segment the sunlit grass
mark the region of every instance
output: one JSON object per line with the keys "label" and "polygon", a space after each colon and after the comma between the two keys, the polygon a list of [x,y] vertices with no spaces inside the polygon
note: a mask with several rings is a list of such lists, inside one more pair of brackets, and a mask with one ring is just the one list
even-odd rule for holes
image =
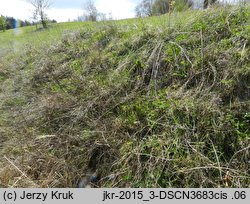
{"label": "sunlit grass", "polygon": [[8,30],[4,32],[0,32],[0,54],[12,51],[17,52],[22,51],[22,48],[27,45],[40,46],[45,46],[49,44],[57,42],[62,36],[71,32],[75,32],[78,30],[95,29],[99,27],[95,25],[118,25],[130,30],[131,34],[139,28],[144,27],[150,27],[153,29],[158,29],[159,32],[167,27],[176,27],[176,25],[184,26],[186,23],[191,21],[195,19],[194,15],[195,16],[200,15],[200,11],[195,11],[187,10],[189,11],[172,13],[171,15],[167,14],[165,15],[145,18],[137,19],[128,19],[116,21],[94,22],[70,22],[53,24],[49,25],[49,29],[41,29],[41,27],[31,26],[19,28]]}
{"label": "sunlit grass", "polygon": [[63,34],[67,33],[69,31],[74,31],[79,30],[89,25],[89,23],[76,22],[72,22],[70,23],[65,23],[51,24],[48,29],[42,29],[38,27],[34,26],[30,26],[19,28],[8,30],[4,32],[0,32],[0,53],[4,51],[13,51],[17,52],[22,51],[22,47],[26,45],[41,46],[41,45],[45,46],[48,44],[55,42],[61,38]]}

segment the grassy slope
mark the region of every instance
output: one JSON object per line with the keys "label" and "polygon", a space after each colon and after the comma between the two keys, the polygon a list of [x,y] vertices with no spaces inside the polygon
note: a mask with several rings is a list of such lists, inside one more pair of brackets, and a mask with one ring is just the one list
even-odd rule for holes
{"label": "grassy slope", "polygon": [[[60,39],[62,35],[73,30],[80,30],[83,26],[86,27],[90,26],[90,23],[85,23],[75,22],[73,23],[65,23],[51,24],[47,30],[38,30],[37,31],[36,26],[32,26],[8,30],[5,32],[1,32],[0,38],[0,42],[1,48],[0,53],[1,55],[6,54],[6,51],[12,51],[14,50],[16,52],[20,51],[24,47],[31,44],[34,46],[47,45]],[[5,52],[3,53],[4,50]]]}
{"label": "grassy slope", "polygon": [[[45,38],[52,46],[44,46],[42,40],[25,48],[21,42],[22,53],[5,56],[0,63],[1,96],[0,109],[0,131],[2,144],[0,166],[0,186],[24,187],[29,186],[52,187],[75,187],[77,182],[88,171],[96,171],[102,179],[93,185],[105,187],[224,187],[250,187],[249,151],[250,91],[250,72],[249,43],[250,39],[249,8],[235,8],[213,11],[177,13],[170,17],[166,16],[143,19],[103,23],[85,26],[65,36],[58,41]],[[47,36],[49,31],[59,37],[58,31],[49,30],[40,35]],[[24,35],[33,36],[29,32]],[[20,175],[21,170],[25,176]]]}

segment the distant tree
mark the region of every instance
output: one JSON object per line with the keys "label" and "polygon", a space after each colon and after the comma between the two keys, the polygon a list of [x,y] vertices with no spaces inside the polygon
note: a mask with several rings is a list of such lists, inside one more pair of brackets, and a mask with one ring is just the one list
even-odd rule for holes
{"label": "distant tree", "polygon": [[54,19],[51,21],[49,22],[53,23],[57,23],[58,22]]}
{"label": "distant tree", "polygon": [[170,0],[155,0],[153,4],[153,9],[152,7],[153,13],[153,15],[161,15],[169,12],[170,8]]}
{"label": "distant tree", "polygon": [[6,31],[4,30],[14,29],[18,27],[21,27],[28,26],[32,25],[32,23],[26,20],[24,21],[10,17],[7,16],[5,17],[1,15],[0,18],[0,30]]}
{"label": "distant tree", "polygon": [[22,27],[26,26],[25,25],[25,22],[21,20],[19,22],[19,26]]}
{"label": "distant tree", "polygon": [[82,16],[78,16],[77,19],[78,22],[82,22],[86,21],[86,16],[84,15],[80,15]]}
{"label": "distant tree", "polygon": [[113,20],[113,16],[112,12],[109,12],[108,15],[108,20]]}
{"label": "distant tree", "polygon": [[23,22],[23,26],[31,26],[31,22],[30,22],[26,20],[24,21]]}
{"label": "distant tree", "polygon": [[98,14],[100,21],[107,21],[107,14],[103,13],[100,13]]}
{"label": "distant tree", "polygon": [[188,9],[194,6],[192,5],[194,4],[192,0],[175,0],[172,2],[175,2],[174,6],[174,10],[177,11],[183,11]]}
{"label": "distant tree", "polygon": [[210,6],[216,3],[218,1],[216,0],[204,0],[203,4],[203,8],[206,9]]}
{"label": "distant tree", "polygon": [[136,6],[135,10],[137,18],[138,17],[143,17],[147,16],[160,15],[170,12],[170,10],[182,11],[187,9],[193,6],[193,1],[191,0],[143,0]]}
{"label": "distant tree", "polygon": [[2,30],[4,32],[6,29],[6,19],[2,14],[0,17],[0,30]]}
{"label": "distant tree", "polygon": [[155,1],[151,0],[142,0],[142,2],[141,2],[137,5],[135,9],[136,15],[137,17],[141,17],[152,16],[153,14],[153,2]]}
{"label": "distant tree", "polygon": [[157,15],[165,14],[165,13],[169,12],[170,5],[170,1],[172,0],[143,0],[136,6],[135,10],[137,18],[138,17],[143,17]]}
{"label": "distant tree", "polygon": [[45,11],[51,7],[51,1],[49,0],[28,0],[28,2],[29,2],[33,5],[35,9],[33,15],[40,18],[40,20],[42,24],[43,28],[47,28],[48,19],[46,14]]}
{"label": "distant tree", "polygon": [[84,9],[86,13],[85,16],[86,16],[86,20],[89,21],[97,21],[98,15],[98,11],[95,5],[93,0],[87,0],[84,5]]}
{"label": "distant tree", "polygon": [[38,14],[36,10],[33,11],[33,16],[31,18],[33,21],[33,25],[35,25],[37,30],[38,26]]}
{"label": "distant tree", "polygon": [[17,20],[15,18],[11,17],[6,17],[6,29],[11,29],[16,28],[17,24]]}

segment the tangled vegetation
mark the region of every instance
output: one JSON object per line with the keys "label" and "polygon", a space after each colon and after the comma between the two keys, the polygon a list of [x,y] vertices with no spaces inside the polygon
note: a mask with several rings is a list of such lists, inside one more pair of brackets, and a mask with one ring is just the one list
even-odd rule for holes
{"label": "tangled vegetation", "polygon": [[117,23],[113,22],[101,23],[70,33],[60,41],[43,48],[27,46],[20,56],[9,54],[0,61],[0,142],[0,187],[76,187],[79,180],[89,171],[97,173],[99,180],[92,186],[99,187],[250,187],[250,157],[249,153],[250,129],[250,11],[249,7],[200,11],[183,23],[169,23],[163,20],[172,16],[156,17]]}

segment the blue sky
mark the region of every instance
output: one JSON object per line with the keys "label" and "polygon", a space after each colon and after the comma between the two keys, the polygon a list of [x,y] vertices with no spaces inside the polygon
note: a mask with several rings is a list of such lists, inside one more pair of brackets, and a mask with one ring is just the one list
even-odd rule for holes
{"label": "blue sky", "polygon": [[[84,4],[85,0],[51,0],[52,4],[51,8],[47,12],[50,19],[55,19],[59,22],[68,21],[68,19],[72,20],[77,19],[77,17],[83,14]],[[113,18],[116,19],[131,18],[135,16],[134,9],[137,4],[140,0],[94,0],[96,6],[99,12],[106,13],[112,13]],[[24,20],[24,19],[31,20],[33,7],[25,0],[0,0],[0,14],[7,16],[12,16]]]}
{"label": "blue sky", "polygon": [[78,8],[82,6],[80,5],[82,5],[84,1],[82,0],[54,0],[53,3],[53,7],[58,8],[64,9],[67,8],[65,9],[70,8]]}

